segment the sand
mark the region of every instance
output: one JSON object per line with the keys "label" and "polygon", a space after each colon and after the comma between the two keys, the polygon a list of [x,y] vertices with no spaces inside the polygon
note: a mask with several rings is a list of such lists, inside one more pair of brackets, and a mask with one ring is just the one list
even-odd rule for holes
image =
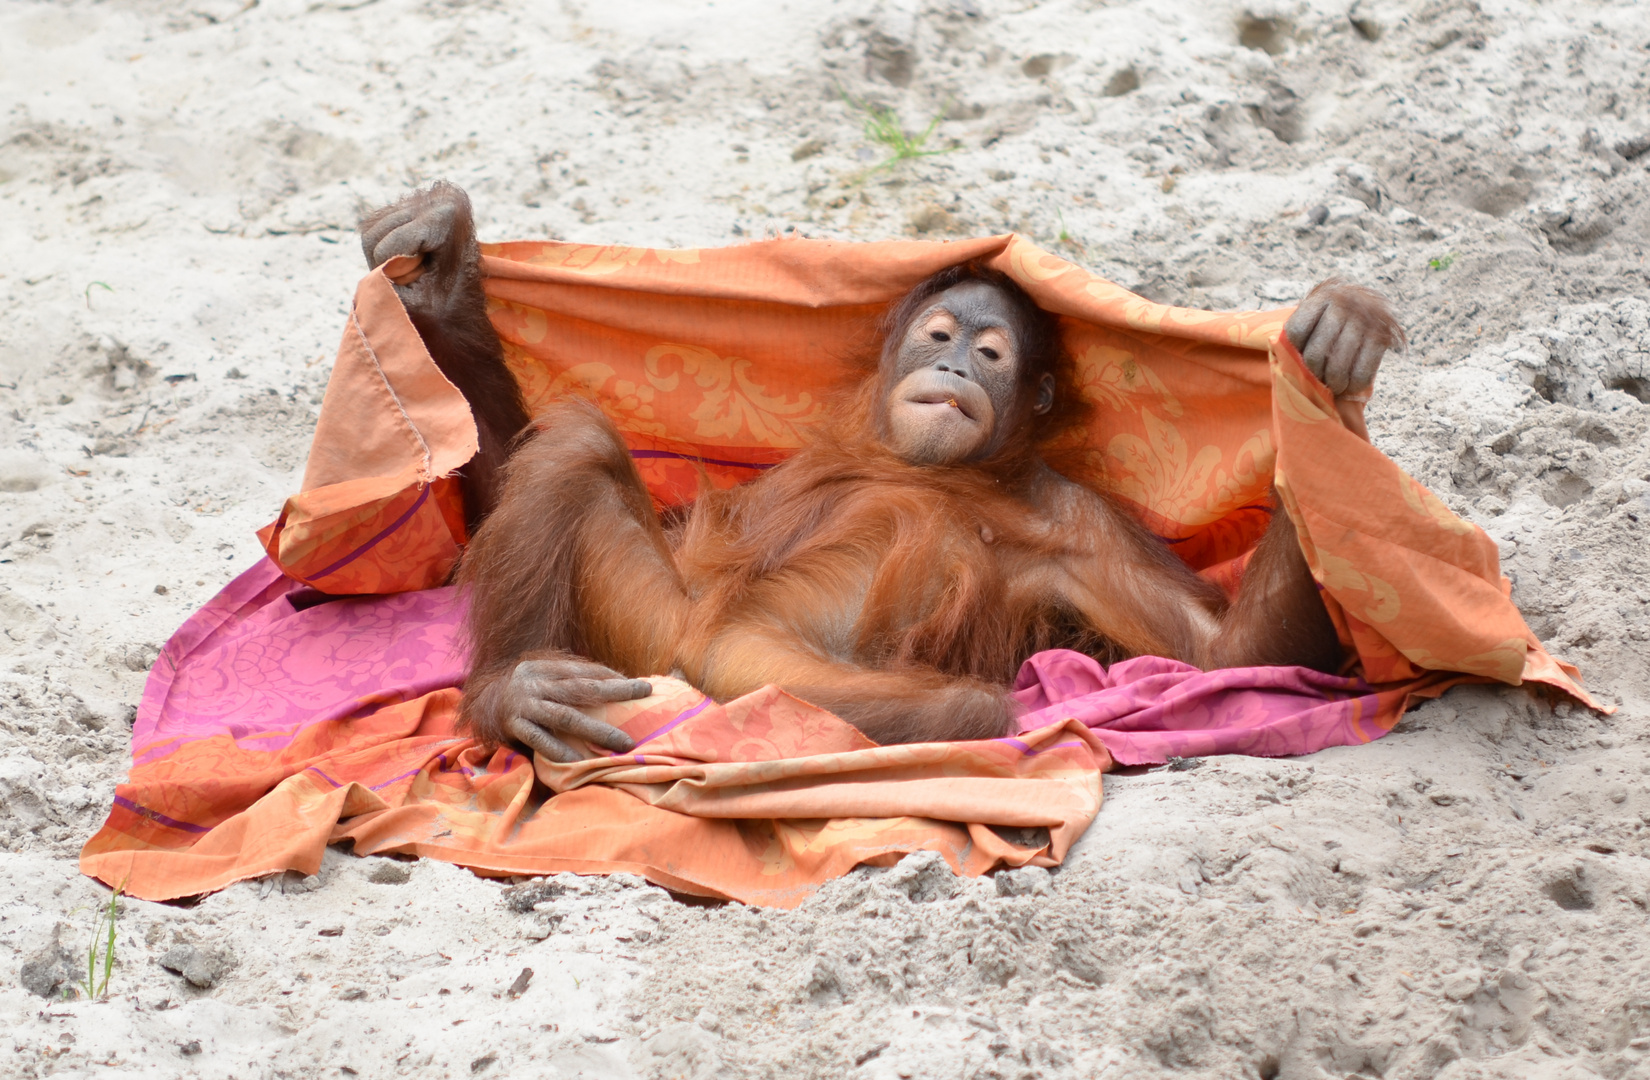
{"label": "sand", "polygon": [[[0,1075],[714,1077],[1650,1077],[1650,433],[1650,10],[1637,0],[1429,2],[817,2],[452,3],[385,0],[5,3],[0,13]],[[1495,538],[1530,624],[1620,711],[1609,719],[1510,689],[1462,688],[1419,710],[1382,742],[1290,760],[1211,758],[1195,769],[1107,777],[1105,807],[1064,868],[961,881],[928,860],[849,875],[794,912],[684,905],[637,879],[562,879],[524,891],[445,865],[329,854],[318,878],[242,883],[190,906],[126,903],[107,1001],[47,999],[58,952],[83,958],[105,893],[73,861],[124,773],[128,726],[157,648],[193,609],[260,555],[252,533],[294,488],[361,256],[351,227],[358,210],[442,176],[472,192],[484,239],[555,238],[655,245],[714,245],[785,232],[860,239],[1020,231],[1154,299],[1219,309],[1283,305],[1332,272],[1386,289],[1412,330],[1408,354],[1388,360],[1370,420],[1377,444]],[[864,104],[889,107],[938,154],[893,164],[864,131]]]}

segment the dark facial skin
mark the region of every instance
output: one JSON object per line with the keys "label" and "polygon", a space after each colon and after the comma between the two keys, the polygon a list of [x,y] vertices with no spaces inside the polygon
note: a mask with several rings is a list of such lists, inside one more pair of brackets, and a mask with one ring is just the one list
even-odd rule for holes
{"label": "dark facial skin", "polygon": [[999,449],[1014,426],[1024,394],[1031,394],[1030,413],[1045,414],[1053,405],[1054,378],[1046,373],[1033,387],[1023,387],[1020,328],[1006,299],[991,285],[978,281],[962,283],[939,294],[907,325],[893,360],[892,387],[886,405],[889,448],[910,464],[949,465],[984,459]]}

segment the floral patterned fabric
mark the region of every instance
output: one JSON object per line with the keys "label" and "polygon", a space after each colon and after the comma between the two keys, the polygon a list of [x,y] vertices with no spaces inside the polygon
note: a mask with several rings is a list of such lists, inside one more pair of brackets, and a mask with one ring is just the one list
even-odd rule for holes
{"label": "floral patterned fabric", "polygon": [[1328,747],[1363,744],[1384,735],[1411,700],[1434,697],[1464,678],[1438,673],[1426,677],[1378,687],[1356,677],[1329,675],[1301,667],[1271,666],[1204,671],[1179,661],[1155,656],[1136,657],[1105,668],[1087,656],[1065,650],[1053,650],[1032,656],[1022,666],[1013,696],[1028,710],[1020,719],[1021,730],[1036,730],[1059,718],[1072,717],[1089,727],[1117,764],[1127,766],[1224,754],[1277,757],[1304,754]]}
{"label": "floral patterned fabric", "polygon": [[[1408,695],[1437,693],[1447,678],[1384,688],[1290,667],[1208,672],[1148,656],[1104,668],[1077,653],[1054,651],[1027,660],[1016,695],[1027,710],[1017,739],[878,748],[837,718],[771,687],[720,706],[672,678],[657,678],[651,698],[603,707],[596,714],[636,737],[636,750],[564,765],[481,748],[453,728],[465,664],[459,637],[463,605],[450,587],[381,597],[327,599],[263,561],[235,580],[170,639],[152,671],[133,733],[133,765],[104,826],[82,850],[82,870],[145,899],[172,899],[284,869],[315,873],[326,844],[350,840],[358,853],[404,853],[444,859],[487,873],[635,872],[678,891],[777,906],[798,904],[822,882],[862,863],[887,864],[913,850],[937,850],[961,873],[978,874],[1003,865],[1057,865],[1101,807],[1100,774],[1111,766],[1221,753],[1296,754],[1378,738]],[[1037,840],[1013,844],[998,829],[1033,830]]]}
{"label": "floral patterned fabric", "polygon": [[[681,892],[786,907],[800,902],[821,883],[862,863],[888,865],[912,850],[938,850],[960,873],[979,874],[1001,865],[1056,865],[1099,809],[1107,751],[1082,724],[1062,717],[1016,738],[973,743],[878,748],[838,718],[771,687],[721,706],[676,680],[658,679],[651,698],[607,707],[602,716],[637,738],[636,751],[568,765],[535,762],[507,749],[488,752],[453,729],[465,659],[457,637],[463,611],[451,589],[325,601],[265,560],[235,580],[170,639],[151,674],[133,735],[133,766],[104,826],[82,849],[81,869],[140,898],[162,900],[212,891],[235,881],[285,870],[315,873],[327,844],[352,840],[356,853],[404,853],[439,858],[493,874],[634,872]],[[1040,830],[1034,842],[1012,844],[991,827]]]}
{"label": "floral patterned fabric", "polygon": [[[453,730],[463,668],[456,601],[443,585],[466,537],[454,471],[476,452],[476,431],[463,398],[435,368],[382,271],[362,280],[333,372],[302,489],[260,535],[270,558],[237,580],[178,631],[153,669],[134,733],[134,765],[104,827],[84,848],[82,869],[143,898],[176,898],[279,869],[315,870],[325,843],[351,838],[357,850],[417,852],[495,873],[635,871],[681,891],[787,906],[858,862],[888,862],[913,849],[940,850],[960,872],[1058,860],[1099,807],[1099,774],[1114,760],[1130,764],[1215,753],[1293,754],[1380,737],[1410,702],[1466,678],[1543,683],[1592,706],[1571,668],[1549,657],[1510,602],[1493,543],[1356,434],[1280,333],[1288,311],[1224,314],[1157,306],[1011,235],[952,243],[777,240],[732,248],[682,251],[537,242],[483,247],[490,312],[531,408],[568,393],[589,396],[614,419],[661,506],[751,478],[795,452],[835,391],[864,371],[879,313],[927,275],[973,258],[1011,274],[1060,323],[1094,422],[1060,452],[1063,468],[1118,499],[1192,567],[1231,588],[1270,518],[1272,486],[1288,511],[1348,654],[1341,676],[1274,668],[1206,673],[1151,656],[1104,668],[1070,652],[1032,657],[1016,692],[1029,711],[1019,738],[928,747],[871,747],[838,719],[772,689],[719,706],[665,679],[652,699],[611,708],[611,719],[645,741],[637,753],[560,766],[482,750]],[[989,826],[1045,829],[1047,839],[1026,848],[1009,843]]]}

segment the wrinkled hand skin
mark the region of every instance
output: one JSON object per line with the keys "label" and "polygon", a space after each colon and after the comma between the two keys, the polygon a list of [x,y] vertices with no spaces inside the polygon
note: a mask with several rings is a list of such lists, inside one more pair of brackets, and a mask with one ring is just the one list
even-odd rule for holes
{"label": "wrinkled hand skin", "polygon": [[499,704],[505,718],[503,728],[512,738],[554,762],[571,763],[586,757],[557,736],[574,736],[618,754],[634,749],[634,741],[622,731],[582,713],[579,707],[641,699],[653,693],[649,681],[629,678],[592,661],[568,658],[522,660],[514,669]]}
{"label": "wrinkled hand skin", "polygon": [[[496,503],[502,469],[514,440],[530,418],[518,386],[505,361],[501,343],[489,320],[470,201],[461,188],[440,182],[363,216],[359,225],[363,251],[370,269],[384,267],[433,362],[466,399],[477,425],[478,454],[459,471],[467,524],[471,533]],[[408,265],[384,266],[397,256],[408,258]]]}
{"label": "wrinkled hand skin", "polygon": [[1306,367],[1330,389],[1338,401],[1366,403],[1372,395],[1374,381],[1384,354],[1391,348],[1405,345],[1405,336],[1385,297],[1376,291],[1332,277],[1316,286],[1302,301],[1283,329],[1287,338],[1303,356]]}
{"label": "wrinkled hand skin", "polygon": [[[475,241],[471,205],[465,191],[454,185],[439,181],[424,191],[419,191],[365,216],[359,223],[359,235],[369,268],[375,269],[399,255],[419,258],[418,266],[391,279],[416,294],[436,294],[461,281],[479,258],[479,249]],[[431,278],[422,289],[409,289],[427,277]]]}

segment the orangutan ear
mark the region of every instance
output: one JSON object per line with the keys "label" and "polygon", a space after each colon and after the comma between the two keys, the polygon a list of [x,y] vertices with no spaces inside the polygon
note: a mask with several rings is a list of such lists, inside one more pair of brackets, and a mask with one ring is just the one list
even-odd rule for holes
{"label": "orangutan ear", "polygon": [[1032,410],[1035,415],[1044,415],[1052,409],[1054,403],[1055,387],[1055,377],[1051,374],[1045,373],[1040,379],[1037,386],[1036,399]]}

